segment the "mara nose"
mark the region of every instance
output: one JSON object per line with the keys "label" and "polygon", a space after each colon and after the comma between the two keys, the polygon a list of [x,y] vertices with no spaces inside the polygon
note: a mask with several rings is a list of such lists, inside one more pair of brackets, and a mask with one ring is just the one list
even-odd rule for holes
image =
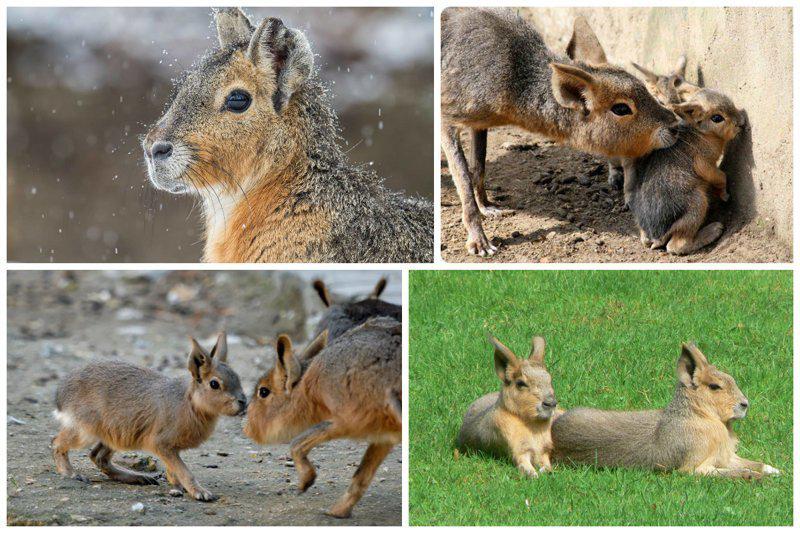
{"label": "mara nose", "polygon": [[749,402],[746,400],[743,401],[739,403],[741,404],[739,404],[741,408],[746,409],[749,407]]}
{"label": "mara nose", "polygon": [[153,143],[150,149],[150,155],[153,160],[165,160],[169,158],[172,154],[173,150],[173,144],[167,141],[157,141]]}
{"label": "mara nose", "polygon": [[549,408],[554,408],[556,407],[558,402],[554,396],[552,396],[547,398],[543,401],[543,405]]}

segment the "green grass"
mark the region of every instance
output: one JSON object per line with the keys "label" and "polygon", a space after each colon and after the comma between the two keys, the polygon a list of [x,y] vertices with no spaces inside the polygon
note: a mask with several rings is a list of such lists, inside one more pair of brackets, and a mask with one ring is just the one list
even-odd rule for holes
{"label": "green grass", "polygon": [[[410,271],[410,524],[420,525],[792,525],[792,287],[790,271]],[[533,334],[545,336],[547,344],[546,360],[560,404],[566,408],[582,405],[613,409],[663,408],[672,396],[681,341],[694,339],[713,365],[731,374],[752,404],[747,418],[737,423],[740,455],[779,467],[783,475],[755,482],[633,470],[558,465],[552,474],[533,479],[522,479],[510,461],[476,454],[454,457],[454,441],[467,406],[479,396],[499,389],[490,348],[484,337],[488,329],[516,353],[527,355]]]}

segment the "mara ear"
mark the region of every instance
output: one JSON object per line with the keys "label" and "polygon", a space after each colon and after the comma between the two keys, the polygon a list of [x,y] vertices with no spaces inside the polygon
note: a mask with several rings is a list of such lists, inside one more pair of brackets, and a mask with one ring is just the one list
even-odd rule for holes
{"label": "mara ear", "polygon": [[544,337],[537,336],[532,339],[531,350],[528,359],[535,363],[542,364],[544,363],[544,358],[546,343]]}
{"label": "mara ear", "polygon": [[307,361],[313,358],[327,346],[329,333],[327,329],[321,333],[306,346],[301,357],[302,361]]}
{"label": "mara ear", "polygon": [[329,292],[326,285],[323,281],[318,279],[314,281],[312,285],[315,290],[325,306],[326,307],[330,307],[333,303]]}
{"label": "mara ear", "polygon": [[387,281],[385,277],[382,277],[377,283],[370,294],[368,298],[375,299],[379,298],[383,291],[384,291],[387,284]]}
{"label": "mara ear", "polygon": [[313,55],[309,42],[303,33],[294,29],[287,28],[279,18],[267,18],[260,24],[253,34],[248,47],[247,56],[251,62],[263,71],[274,74],[275,80],[275,91],[272,96],[272,102],[276,113],[280,114],[285,108],[291,97],[310,76],[313,68]]}
{"label": "mara ear", "polygon": [[277,352],[276,367],[285,380],[285,389],[287,393],[290,392],[300,378],[302,373],[302,366],[295,356],[293,350],[291,341],[287,335],[279,335],[276,346]]}
{"label": "mara ear", "polygon": [[509,366],[517,365],[518,363],[516,356],[512,351],[493,336],[487,332],[487,339],[494,348],[494,360],[495,370],[498,377],[505,385],[508,381],[506,375],[506,371]]}
{"label": "mara ear", "polygon": [[225,331],[221,331],[216,342],[210,353],[210,357],[218,361],[223,363],[227,362],[227,336]]}
{"label": "mara ear", "polygon": [[588,102],[591,98],[591,95],[595,88],[597,82],[591,74],[581,68],[569,65],[556,63],[551,63],[552,75],[551,83],[554,96],[561,106],[581,111],[587,115],[591,110]]}
{"label": "mara ear", "polygon": [[704,355],[699,350],[694,343],[682,343],[682,351],[677,363],[677,376],[681,383],[686,387],[695,388],[694,377],[696,372],[708,366],[708,362]]}
{"label": "mara ear", "polygon": [[574,22],[573,33],[566,49],[566,53],[569,58],[592,65],[602,65],[608,62],[604,51],[597,37],[584,16],[578,16]]}
{"label": "mara ear", "polygon": [[220,8],[213,11],[218,38],[221,48],[224,49],[241,46],[248,44],[255,29],[248,18],[240,8]]}
{"label": "mara ear", "polygon": [[696,103],[690,102],[686,102],[673,106],[673,111],[686,121],[698,121],[702,118],[703,112],[703,107]]}
{"label": "mara ear", "polygon": [[656,84],[659,78],[660,77],[653,72],[641,66],[634,62],[631,62],[631,65],[642,73],[645,77],[646,81],[652,84]]}
{"label": "mara ear", "polygon": [[200,383],[204,374],[210,369],[212,363],[211,361],[211,357],[199,344],[193,337],[190,337],[191,345],[191,351],[187,363],[187,367],[196,382]]}
{"label": "mara ear", "polygon": [[681,78],[685,78],[685,76],[687,61],[686,54],[680,56],[676,64],[675,68],[673,72],[673,76],[676,76]]}

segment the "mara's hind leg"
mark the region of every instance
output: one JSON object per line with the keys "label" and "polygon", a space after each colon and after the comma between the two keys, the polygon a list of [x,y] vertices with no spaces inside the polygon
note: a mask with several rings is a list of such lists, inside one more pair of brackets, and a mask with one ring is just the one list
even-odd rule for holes
{"label": "mara's hind leg", "polygon": [[712,243],[720,237],[724,228],[722,224],[718,222],[712,223],[699,230],[705,219],[708,209],[708,199],[704,191],[696,191],[691,199],[683,216],[673,224],[662,239],[670,238],[666,245],[667,252],[678,255],[690,254]]}
{"label": "mara's hind leg", "polygon": [[157,485],[159,484],[157,475],[141,473],[118,466],[112,462],[113,450],[101,442],[96,445],[90,453],[90,457],[97,467],[106,475],[111,479],[124,483],[142,485]]}
{"label": "mara's hind leg", "polygon": [[640,238],[640,242],[646,247],[650,248],[653,243],[653,241],[649,238],[644,230],[640,228],[639,233]]}
{"label": "mara's hind leg", "polygon": [[349,518],[353,508],[359,501],[370,484],[377,469],[394,446],[393,444],[383,443],[371,443],[367,449],[358,468],[355,473],[350,485],[346,492],[328,512],[329,515],[339,518]]}
{"label": "mara's hind leg", "polygon": [[722,234],[724,230],[724,225],[720,222],[714,222],[704,227],[692,237],[675,234],[667,245],[667,251],[674,254],[681,255],[691,254],[716,241]]}
{"label": "mara's hind leg", "polygon": [[482,215],[488,217],[494,217],[513,212],[513,210],[499,208],[497,204],[489,200],[485,187],[485,176],[486,160],[488,140],[488,129],[478,129],[470,131],[472,144],[470,166],[472,170],[474,192],[478,208]]}
{"label": "mara's hind leg", "polygon": [[737,468],[744,468],[758,472],[767,475],[780,475],[780,470],[768,464],[743,458],[738,456],[735,456],[731,464],[732,467]]}
{"label": "mara's hind leg", "polygon": [[69,460],[69,450],[82,447],[85,443],[79,431],[71,427],[63,427],[61,430],[52,440],[53,455],[57,471],[60,475],[85,482],[89,482],[88,478],[75,472]]}
{"label": "mara's hind leg", "polygon": [[476,202],[471,176],[460,142],[458,130],[455,126],[443,125],[441,133],[441,143],[447,159],[451,175],[457,191],[462,207],[462,221],[467,231],[468,235],[466,246],[468,253],[482,256],[491,256],[498,250],[491,243],[487,237],[482,226],[481,215]]}

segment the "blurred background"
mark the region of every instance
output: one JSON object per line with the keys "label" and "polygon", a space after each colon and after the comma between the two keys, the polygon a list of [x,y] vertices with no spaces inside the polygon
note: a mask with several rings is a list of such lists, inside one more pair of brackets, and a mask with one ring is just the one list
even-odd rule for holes
{"label": "blurred background", "polygon": [[[203,236],[199,208],[192,209],[194,199],[155,191],[147,181],[138,138],[163,112],[174,78],[217,42],[209,8],[9,8],[7,12],[8,86],[8,258],[15,262],[195,262],[201,257]],[[433,13],[431,8],[245,8],[254,21],[270,15],[282,18],[287,26],[302,29],[310,39],[322,79],[329,84],[351,162],[371,165],[391,189],[433,198]]]}

